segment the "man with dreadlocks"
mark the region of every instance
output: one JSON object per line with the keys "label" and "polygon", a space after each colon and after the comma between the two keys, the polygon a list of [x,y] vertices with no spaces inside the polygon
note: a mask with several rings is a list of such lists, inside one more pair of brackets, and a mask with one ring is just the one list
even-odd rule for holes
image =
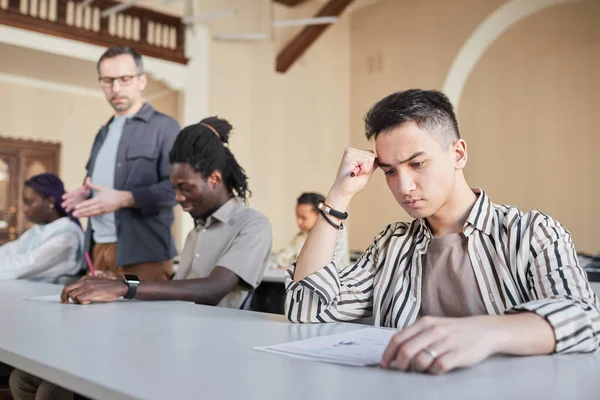
{"label": "man with dreadlocks", "polygon": [[251,289],[257,287],[266,268],[271,246],[271,227],[267,217],[246,205],[249,192],[245,170],[239,165],[227,145],[232,127],[226,120],[213,117],[203,120],[199,123],[185,128],[180,132],[170,153],[170,180],[175,190],[177,203],[195,219],[195,228],[187,237],[181,256],[181,263],[172,281],[162,282],[139,281],[136,276],[125,275],[125,279],[110,279],[106,277],[87,277],[76,283],[65,287],[61,296],[63,302],[73,301],[78,304],[113,301],[119,298],[147,300],[180,300],[232,308],[240,308]]}

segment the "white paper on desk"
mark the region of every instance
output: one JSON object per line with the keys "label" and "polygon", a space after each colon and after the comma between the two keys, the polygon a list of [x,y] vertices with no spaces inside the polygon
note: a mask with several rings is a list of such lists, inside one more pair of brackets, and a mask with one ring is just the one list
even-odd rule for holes
{"label": "white paper on desk", "polygon": [[257,347],[253,349],[262,351],[310,360],[354,366],[366,366],[378,364],[381,360],[383,353],[391,338],[398,331],[371,327],[353,331],[318,337],[277,345],[261,347]]}
{"label": "white paper on desk", "polygon": [[46,302],[53,303],[60,303],[61,299],[59,294],[55,295],[40,296],[32,297],[21,297],[24,299],[36,301]]}
{"label": "white paper on desk", "polygon": [[[24,299],[43,302],[54,303],[60,303],[61,301],[60,294],[55,295],[40,296],[32,297],[25,297],[27,296],[21,297]],[[119,299],[115,301],[129,301],[131,300],[126,300],[122,298]],[[70,299],[69,298],[69,303],[73,304],[72,300]]]}

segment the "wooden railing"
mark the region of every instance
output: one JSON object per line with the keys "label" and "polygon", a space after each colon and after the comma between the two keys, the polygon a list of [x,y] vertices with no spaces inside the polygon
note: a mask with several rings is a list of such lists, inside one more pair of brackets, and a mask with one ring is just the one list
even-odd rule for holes
{"label": "wooden railing", "polygon": [[185,64],[188,60],[185,56],[185,27],[180,18],[139,7],[131,7],[116,14],[102,17],[102,11],[122,3],[111,0],[95,0],[87,6],[81,4],[83,0],[0,0],[0,23],[11,26],[89,43],[106,47],[115,46],[130,46],[145,55]]}

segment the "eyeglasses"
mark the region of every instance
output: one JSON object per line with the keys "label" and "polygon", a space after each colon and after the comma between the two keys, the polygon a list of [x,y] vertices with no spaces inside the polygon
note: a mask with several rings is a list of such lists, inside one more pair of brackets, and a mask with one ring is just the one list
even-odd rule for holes
{"label": "eyeglasses", "polygon": [[143,73],[137,73],[139,74],[114,77],[99,77],[98,79],[102,87],[109,88],[113,87],[114,81],[116,81],[122,86],[126,86],[130,85],[135,77],[139,77]]}

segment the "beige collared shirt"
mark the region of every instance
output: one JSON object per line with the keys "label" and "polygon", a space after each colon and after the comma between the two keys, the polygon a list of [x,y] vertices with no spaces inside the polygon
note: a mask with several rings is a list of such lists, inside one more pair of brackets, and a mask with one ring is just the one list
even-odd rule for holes
{"label": "beige collared shirt", "polygon": [[[271,254],[269,262],[269,268],[289,268],[297,259],[308,236],[308,232],[301,232],[296,235],[287,246],[278,252]],[[348,242],[348,233],[346,228],[338,231],[334,254],[334,259],[336,263],[336,267],[340,270],[344,268],[350,264],[350,254]]]}
{"label": "beige collared shirt", "polygon": [[173,280],[207,278],[217,265],[228,269],[235,273],[247,285],[239,285],[220,301],[218,306],[230,308],[239,308],[249,293],[250,287],[256,288],[260,282],[266,268],[272,241],[271,226],[267,218],[261,213],[247,206],[242,199],[234,197],[207,218],[205,224],[199,224],[188,234],[181,255],[179,267]]}

